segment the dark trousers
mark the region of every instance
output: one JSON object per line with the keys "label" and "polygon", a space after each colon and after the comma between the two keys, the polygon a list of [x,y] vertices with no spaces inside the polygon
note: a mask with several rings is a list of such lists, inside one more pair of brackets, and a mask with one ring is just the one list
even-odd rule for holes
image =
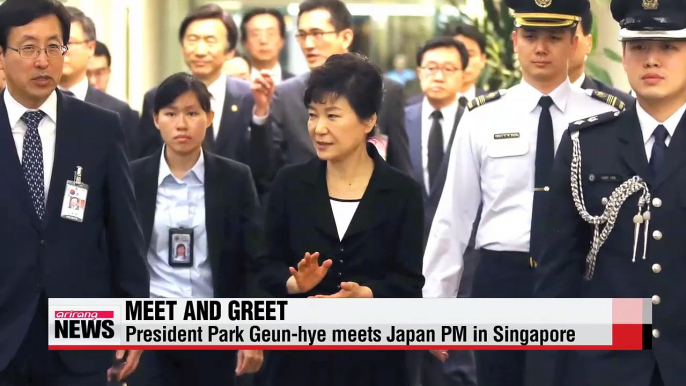
{"label": "dark trousers", "polygon": [[144,351],[137,369],[127,381],[128,386],[207,386],[211,385],[234,386],[235,382],[236,351],[208,350],[179,351],[171,350]]}
{"label": "dark trousers", "polygon": [[[480,260],[474,276],[472,291],[472,298],[527,298],[533,296],[534,268],[530,265],[529,254],[514,252],[497,252],[481,249],[480,254]],[[527,351],[481,350],[475,352],[477,377],[479,386],[524,386]]]}
{"label": "dark trousers", "polygon": [[0,386],[107,386],[107,367],[93,374],[78,374],[71,371],[62,361],[57,351],[48,351],[48,313],[47,298],[42,294],[37,306],[35,313],[25,337],[17,353],[7,367],[0,374]]}

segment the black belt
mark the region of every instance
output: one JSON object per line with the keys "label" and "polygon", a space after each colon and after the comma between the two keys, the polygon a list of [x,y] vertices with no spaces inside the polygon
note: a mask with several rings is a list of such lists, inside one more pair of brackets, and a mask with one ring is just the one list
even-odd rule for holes
{"label": "black belt", "polygon": [[494,251],[486,249],[480,249],[479,252],[482,258],[486,258],[500,262],[527,266],[531,268],[536,268],[537,264],[534,258],[528,253],[523,252],[501,251]]}

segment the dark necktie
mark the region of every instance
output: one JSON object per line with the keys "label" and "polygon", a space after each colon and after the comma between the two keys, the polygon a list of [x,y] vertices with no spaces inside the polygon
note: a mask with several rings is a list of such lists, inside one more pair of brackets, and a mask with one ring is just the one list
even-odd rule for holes
{"label": "dark necktie", "polygon": [[545,238],[545,223],[549,185],[549,175],[554,159],[554,135],[552,118],[550,112],[550,108],[553,103],[552,97],[544,96],[538,101],[542,109],[539,118],[536,149],[534,194],[530,240],[530,251],[534,259],[538,258],[542,251],[542,245]]}
{"label": "dark necktie", "polygon": [[664,161],[667,147],[666,142],[667,137],[668,138],[669,134],[666,128],[662,125],[658,125],[653,132],[654,142],[651,153],[651,156],[649,164],[654,177],[657,177]]}
{"label": "dark necktie", "polygon": [[22,151],[22,166],[36,214],[42,222],[45,212],[45,196],[42,143],[38,131],[38,125],[45,115],[44,111],[27,111],[21,118],[27,127],[27,130],[24,136]]}
{"label": "dark necktie", "polygon": [[440,121],[442,118],[442,114],[438,109],[431,114],[433,121],[430,131],[428,141],[428,164],[429,186],[433,185],[444,156],[443,137],[442,127]]}
{"label": "dark necktie", "polygon": [[461,96],[458,100],[460,106],[465,107],[466,107],[469,102],[467,98],[465,96]]}
{"label": "dark necktie", "polygon": [[66,95],[70,97],[75,97],[75,94],[72,92],[68,90],[62,90],[62,92]]}

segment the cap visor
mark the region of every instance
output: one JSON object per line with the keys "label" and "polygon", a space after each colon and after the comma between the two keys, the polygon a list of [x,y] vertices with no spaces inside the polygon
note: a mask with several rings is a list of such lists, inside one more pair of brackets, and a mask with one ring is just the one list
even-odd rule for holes
{"label": "cap visor", "polygon": [[625,29],[621,29],[619,33],[618,40],[624,42],[624,41],[639,40],[686,40],[686,29],[666,31],[638,31]]}

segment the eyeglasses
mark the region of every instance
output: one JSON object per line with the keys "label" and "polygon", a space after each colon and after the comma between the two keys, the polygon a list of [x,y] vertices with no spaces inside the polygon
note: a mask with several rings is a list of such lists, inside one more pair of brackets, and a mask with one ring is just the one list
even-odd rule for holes
{"label": "eyeglasses", "polygon": [[445,76],[451,76],[463,70],[451,65],[437,66],[439,65],[430,65],[420,68],[429,75],[435,75],[440,69]]}
{"label": "eyeglasses", "polygon": [[29,45],[23,46],[18,49],[11,47],[6,47],[19,53],[20,57],[28,59],[33,59],[38,58],[41,52],[44,51],[48,57],[59,57],[64,55],[68,51],[68,46],[62,45],[52,44],[45,48],[40,48],[35,46]]}
{"label": "eyeglasses", "polygon": [[306,40],[308,36],[312,36],[314,40],[318,41],[322,39],[324,35],[333,34],[338,33],[338,31],[329,31],[313,30],[315,31],[305,32],[299,32],[299,33],[295,35],[296,39],[301,42]]}

